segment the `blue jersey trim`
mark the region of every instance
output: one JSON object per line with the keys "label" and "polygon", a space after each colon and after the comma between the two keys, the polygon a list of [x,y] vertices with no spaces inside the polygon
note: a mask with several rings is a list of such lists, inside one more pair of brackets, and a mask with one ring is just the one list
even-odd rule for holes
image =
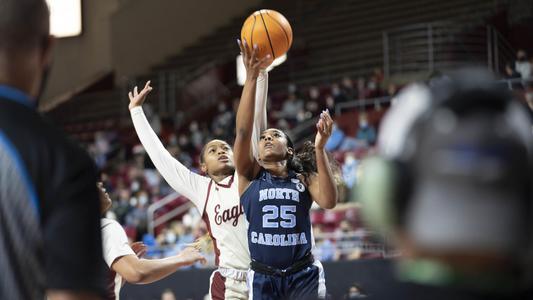
{"label": "blue jersey trim", "polygon": [[14,161],[16,167],[19,171],[21,175],[24,182],[23,182],[30,196],[31,203],[35,210],[38,216],[41,214],[37,195],[34,185],[30,177],[27,169],[23,161],[14,145],[10,141],[3,133],[4,132],[0,131],[0,146],[3,146],[6,150],[8,154]]}
{"label": "blue jersey trim", "polygon": [[4,98],[21,104],[33,109],[34,107],[35,109],[35,104],[31,97],[27,95],[27,94],[15,88],[5,85],[0,85],[0,98]]}

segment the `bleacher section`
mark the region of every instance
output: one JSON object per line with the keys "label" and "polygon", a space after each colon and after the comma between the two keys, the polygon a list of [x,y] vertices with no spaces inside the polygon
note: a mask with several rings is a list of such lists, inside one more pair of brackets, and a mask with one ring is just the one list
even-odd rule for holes
{"label": "bleacher section", "polygon": [[[332,0],[328,1],[312,0],[285,1],[280,0],[265,0],[259,8],[268,8],[280,11],[291,21],[295,38],[287,62],[273,71],[271,75],[270,91],[282,89],[291,81],[299,85],[329,82],[347,76],[355,77],[368,74],[376,67],[383,68],[383,31],[417,23],[448,20],[458,24],[480,23],[495,10],[494,1],[476,0],[450,0],[446,1],[434,0],[417,0],[413,1],[391,0]],[[237,48],[235,40],[239,37],[242,23],[246,15],[234,19],[210,34],[201,38],[195,43],[135,79],[126,87],[118,88],[114,91],[94,93],[76,97],[53,111],[52,116],[64,124],[85,122],[92,123],[111,118],[116,122],[112,126],[126,125],[128,120],[127,105],[124,101],[127,89],[134,84],[140,84],[150,78],[156,91],[151,95],[151,102],[158,112],[159,103],[167,103],[159,112],[174,113],[167,110],[181,109],[190,117],[200,117],[187,112],[188,103],[181,103],[184,85],[217,66],[228,69],[229,75],[235,69],[234,64]],[[229,92],[214,96],[219,101],[226,100],[217,97],[233,97],[239,89],[233,81],[223,81]],[[88,127],[74,131],[78,136],[88,136],[95,130]],[[168,105],[169,98],[175,99],[175,105]],[[215,106],[216,100],[205,104]],[[202,108],[203,112],[210,110]]]}

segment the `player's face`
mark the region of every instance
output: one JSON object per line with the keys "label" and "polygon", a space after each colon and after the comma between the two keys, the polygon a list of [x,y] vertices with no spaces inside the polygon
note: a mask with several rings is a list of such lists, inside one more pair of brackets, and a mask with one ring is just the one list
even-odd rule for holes
{"label": "player's face", "polygon": [[98,192],[99,192],[100,204],[101,213],[103,214],[107,212],[111,206],[112,205],[112,201],[109,195],[104,187],[102,182],[98,182],[97,184]]}
{"label": "player's face", "polygon": [[223,175],[225,174],[230,175],[234,173],[234,168],[233,152],[230,146],[226,142],[219,140],[213,140],[208,143],[204,148],[203,157],[204,162],[202,165],[202,170],[210,175]]}
{"label": "player's face", "polygon": [[293,149],[287,146],[288,142],[285,134],[281,131],[277,129],[267,129],[261,134],[259,144],[259,155],[261,160],[265,162],[272,161],[279,161],[287,159],[287,157],[293,153]]}

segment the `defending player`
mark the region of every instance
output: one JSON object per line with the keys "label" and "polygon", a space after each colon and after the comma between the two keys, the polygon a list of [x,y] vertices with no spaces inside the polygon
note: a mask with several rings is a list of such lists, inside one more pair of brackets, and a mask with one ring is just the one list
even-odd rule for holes
{"label": "defending player", "polygon": [[[101,224],[104,260],[110,269],[107,288],[107,295],[108,299],[119,299],[120,290],[125,282],[136,284],[145,284],[154,282],[164,278],[173,273],[181,267],[191,265],[198,261],[205,263],[205,258],[193,247],[189,247],[185,249],[177,255],[168,258],[148,260],[139,258],[143,255],[138,253],[146,250],[141,247],[136,253],[130,246],[125,231],[119,223],[113,220],[102,217]],[[111,199],[103,187],[102,183],[97,184],[99,192],[101,211],[103,217],[111,206]]]}
{"label": "defending player", "polygon": [[[233,160],[233,151],[226,141],[218,140],[212,140],[205,145],[200,155],[201,163],[201,170],[208,176],[201,176],[191,171],[184,166],[167,151],[150,126],[141,107],[147,95],[152,89],[149,82],[139,94],[136,87],[129,95],[130,101],[129,107],[134,126],[140,140],[157,169],[172,188],[189,199],[200,212],[208,227],[209,232],[214,244],[216,258],[215,262],[218,267],[213,273],[210,279],[210,299],[248,299],[247,273],[250,263],[250,257],[247,240],[247,226],[240,203]],[[268,74],[263,68],[257,81],[257,110],[255,116],[255,126],[252,145],[257,145],[259,133],[266,128],[266,104],[268,85]],[[262,62],[264,68],[270,64],[269,57]]]}
{"label": "defending player", "polygon": [[260,62],[256,59],[257,47],[249,49],[244,41],[240,46],[247,71],[247,77],[238,110],[236,122],[235,161],[239,183],[239,192],[249,226],[248,232],[249,248],[252,260],[248,280],[251,299],[309,299],[324,298],[326,292],[324,274],[320,261],[315,261],[311,253],[313,241],[309,211],[313,201],[323,208],[334,208],[337,200],[337,190],[324,146],[331,133],[333,122],[328,112],[323,112],[316,126],[318,130],[315,140],[316,167],[312,162],[302,162],[295,153],[292,143],[285,133],[277,129],[267,129],[260,135],[259,156],[261,164],[252,156],[251,136],[255,105],[253,98],[259,73]]}

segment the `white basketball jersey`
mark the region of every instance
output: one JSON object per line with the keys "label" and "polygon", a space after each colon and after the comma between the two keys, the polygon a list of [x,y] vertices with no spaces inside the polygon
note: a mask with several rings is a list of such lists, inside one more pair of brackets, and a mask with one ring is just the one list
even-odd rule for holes
{"label": "white basketball jersey", "polygon": [[[247,224],[240,201],[237,184],[237,175],[228,176],[218,184],[208,177],[194,173],[185,167],[168,152],[152,129],[141,107],[136,107],[130,111],[134,127],[141,142],[158,171],[172,188],[192,202],[200,212],[208,227],[209,232],[214,243],[217,266],[241,270],[248,270],[250,261],[247,238]],[[268,73],[261,71],[258,77],[256,95],[256,106],[252,139],[253,153],[257,155],[257,145],[260,134],[266,127],[266,106],[268,86]]]}
{"label": "white basketball jersey", "polygon": [[232,176],[226,177],[222,182],[217,183],[212,180],[209,182],[208,191],[202,217],[206,223],[211,237],[213,240],[216,259],[216,264],[223,267],[244,270],[249,269],[250,259],[247,237],[247,224],[242,207],[239,200],[237,180],[236,173]]}

